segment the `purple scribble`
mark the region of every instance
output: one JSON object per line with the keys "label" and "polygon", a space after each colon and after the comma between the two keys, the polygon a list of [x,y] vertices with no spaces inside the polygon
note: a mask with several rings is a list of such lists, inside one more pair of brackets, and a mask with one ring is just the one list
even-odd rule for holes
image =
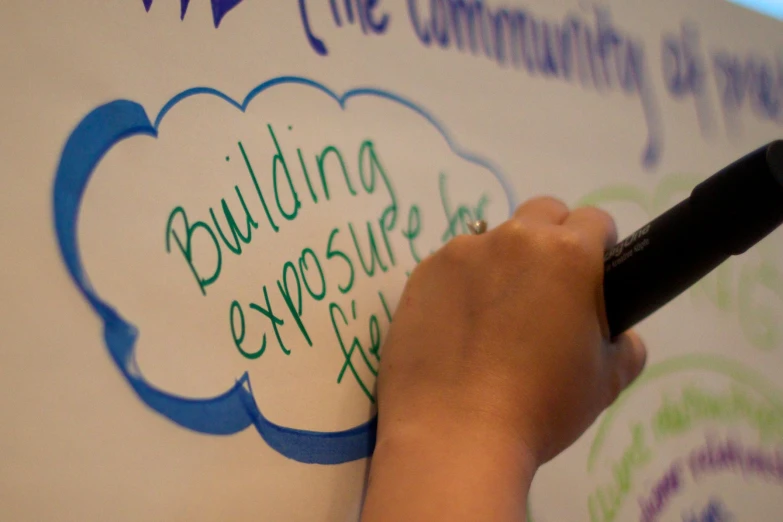
{"label": "purple scribble", "polygon": [[181,20],[183,20],[187,11],[187,9],[189,5],[190,0],[181,0]]}
{"label": "purple scribble", "polygon": [[682,463],[678,460],[673,462],[670,468],[656,484],[652,490],[648,498],[639,497],[638,501],[641,509],[641,522],[655,522],[668,504],[669,500],[681,490],[684,479]]}
{"label": "purple scribble", "polygon": [[780,447],[774,449],[766,449],[759,447],[745,447],[740,440],[729,437],[725,440],[717,440],[715,436],[710,434],[706,438],[706,444],[692,452],[689,458],[689,466],[692,477],[696,482],[705,474],[727,471],[744,476],[756,476],[770,481],[783,482],[783,453]]}
{"label": "purple scribble", "polygon": [[[639,522],[658,522],[673,498],[687,486],[686,477],[690,474],[690,482],[697,483],[709,474],[713,475],[726,472],[745,478],[752,476],[759,478],[769,483],[783,483],[783,446],[770,447],[754,446],[745,446],[740,440],[730,436],[724,439],[707,433],[705,444],[692,450],[685,459],[676,459],[665,473],[654,485],[648,495],[639,497],[638,502],[641,512]],[[700,513],[691,512],[683,514],[683,522],[732,522],[734,518],[717,499],[712,499],[711,503]]]}
{"label": "purple scribble", "polygon": [[227,13],[236,6],[244,0],[212,0],[212,7],[214,22],[216,28],[219,26],[220,22]]}
{"label": "purple scribble", "polygon": [[[219,27],[220,23],[226,14],[243,1],[244,0],[211,0],[212,11],[214,24],[216,28]],[[190,0],[180,0],[181,6],[181,19],[184,19],[190,2]],[[150,9],[154,0],[142,0],[144,7],[148,13]]]}

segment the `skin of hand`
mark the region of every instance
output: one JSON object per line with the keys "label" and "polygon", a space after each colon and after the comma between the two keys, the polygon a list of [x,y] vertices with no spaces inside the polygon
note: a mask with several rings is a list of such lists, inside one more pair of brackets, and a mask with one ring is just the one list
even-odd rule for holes
{"label": "skin of hand", "polygon": [[632,331],[609,341],[602,289],[604,252],[617,242],[616,226],[608,214],[591,206],[570,211],[560,200],[541,196],[524,202],[509,220],[483,234],[458,236],[421,262],[410,275],[383,347],[377,384],[378,432],[362,514],[362,522],[411,521],[524,521],[529,488],[537,468],[570,446],[641,372],[647,359],[644,344]]}

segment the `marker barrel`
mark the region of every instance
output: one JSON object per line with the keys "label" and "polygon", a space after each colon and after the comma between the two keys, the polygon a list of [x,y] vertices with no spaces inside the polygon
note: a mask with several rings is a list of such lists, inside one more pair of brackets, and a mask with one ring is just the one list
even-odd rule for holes
{"label": "marker barrel", "polygon": [[683,292],[731,256],[743,253],[783,223],[783,141],[778,140],[760,148],[728,166],[696,186],[688,197],[632,234],[606,253],[604,261],[604,296],[610,333],[613,337],[625,331]]}

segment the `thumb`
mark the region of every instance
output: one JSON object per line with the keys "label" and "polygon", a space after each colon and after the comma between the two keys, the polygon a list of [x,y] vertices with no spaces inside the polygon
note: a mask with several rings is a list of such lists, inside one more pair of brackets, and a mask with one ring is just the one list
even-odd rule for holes
{"label": "thumb", "polygon": [[606,407],[612,404],[623,390],[627,388],[641,373],[645,365],[647,357],[647,350],[641,338],[633,331],[629,331],[617,337],[613,343],[608,346],[607,367],[607,374]]}

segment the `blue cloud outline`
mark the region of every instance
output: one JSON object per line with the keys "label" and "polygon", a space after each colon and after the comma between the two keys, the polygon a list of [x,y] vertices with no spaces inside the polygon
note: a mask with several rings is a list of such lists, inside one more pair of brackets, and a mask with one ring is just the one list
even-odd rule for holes
{"label": "blue cloud outline", "polygon": [[460,148],[440,122],[420,106],[398,95],[375,88],[350,89],[341,96],[316,81],[297,76],[284,76],[269,80],[252,89],[241,103],[216,89],[204,87],[190,88],[176,95],[165,104],[152,124],[143,107],[134,101],[121,99],[109,102],[94,109],[86,115],[70,134],[64,146],[54,179],[52,199],[55,234],[64,263],[76,286],[103,322],[103,336],[110,355],[125,378],[141,400],[152,409],[179,425],[200,433],[216,435],[231,435],[254,425],[262,438],[273,449],[286,457],[303,463],[338,464],[371,456],[375,444],[376,418],[348,430],[333,432],[321,432],[289,428],[272,423],[260,411],[253,396],[248,373],[244,373],[230,389],[218,396],[202,399],[193,399],[172,394],[157,388],[145,380],[136,363],[134,349],[139,330],[98,295],[83,268],[78,244],[77,229],[80,206],[87,186],[97,164],[114,145],[127,138],[146,135],[157,138],[159,126],[167,113],[183,100],[196,95],[215,95],[243,112],[254,98],[269,88],[280,85],[306,85],[319,90],[337,102],[344,111],[350,97],[373,96],[396,102],[421,116],[437,129],[454,153],[463,159],[483,167],[493,174],[506,192],[510,211],[516,206],[511,188],[498,169],[488,161]]}

